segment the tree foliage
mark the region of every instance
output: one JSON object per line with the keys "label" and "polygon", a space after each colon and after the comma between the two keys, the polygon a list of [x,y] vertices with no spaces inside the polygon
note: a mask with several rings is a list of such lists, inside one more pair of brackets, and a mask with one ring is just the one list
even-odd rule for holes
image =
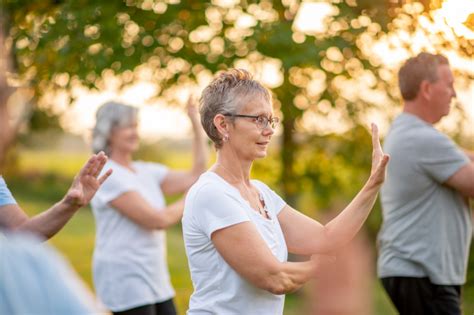
{"label": "tree foliage", "polygon": [[[291,203],[295,202],[302,183],[308,181],[326,189],[339,182],[338,175],[327,175],[336,160],[342,158],[347,166],[355,152],[360,152],[360,144],[368,141],[369,133],[354,132],[354,146],[340,147],[337,159],[325,151],[326,141],[318,138],[325,130],[316,124],[332,113],[337,112],[336,121],[349,127],[364,125],[368,110],[382,106],[393,107],[399,94],[391,71],[384,67],[371,48],[377,40],[403,26],[410,34],[418,30],[417,19],[419,15],[427,15],[430,1],[424,1],[425,7],[390,1],[348,0],[332,0],[334,13],[326,18],[326,29],[321,32],[304,32],[295,28],[295,20],[303,2],[295,0],[271,1],[188,1],[170,0],[164,1],[142,0],[109,1],[83,0],[4,0],[4,19],[14,59],[13,79],[35,90],[35,98],[40,99],[46,93],[60,89],[69,91],[78,85],[101,89],[111,77],[119,76],[124,87],[142,79],[153,82],[157,88],[157,95],[173,97],[172,89],[178,85],[200,82],[219,70],[242,65],[257,73],[267,64],[277,65],[278,71],[276,80],[269,87],[273,90],[276,110],[283,116],[280,157],[282,165],[280,175],[281,188]],[[438,35],[438,48],[449,46],[465,57],[472,54],[472,43],[460,38],[456,45]],[[363,164],[357,165],[368,170],[369,154]],[[432,5],[440,5],[435,0]]]}

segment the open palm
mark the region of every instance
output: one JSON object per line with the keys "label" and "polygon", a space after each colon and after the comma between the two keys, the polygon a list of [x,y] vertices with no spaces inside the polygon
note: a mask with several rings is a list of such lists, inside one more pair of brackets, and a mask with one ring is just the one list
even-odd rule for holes
{"label": "open palm", "polygon": [[379,137],[378,128],[376,124],[371,124],[372,134],[372,142],[373,148],[372,155],[372,159],[371,178],[375,184],[380,185],[384,182],[385,178],[386,168],[390,157],[386,154],[384,154],[381,146]]}
{"label": "open palm", "polygon": [[100,154],[96,154],[91,157],[76,176],[70,188],[67,193],[65,198],[68,203],[75,206],[80,207],[87,205],[93,197],[101,185],[110,175],[112,173],[111,169],[99,178],[98,177],[104,166],[107,160],[107,158],[103,152],[98,153]]}

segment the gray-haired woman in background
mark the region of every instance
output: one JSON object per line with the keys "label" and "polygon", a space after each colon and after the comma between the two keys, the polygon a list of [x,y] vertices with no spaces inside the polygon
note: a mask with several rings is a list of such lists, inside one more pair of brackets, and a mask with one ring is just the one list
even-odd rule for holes
{"label": "gray-haired woman in background", "polygon": [[160,164],[132,160],[132,154],[138,150],[139,138],[137,130],[137,108],[113,102],[105,103],[98,111],[96,125],[93,132],[93,151],[103,150],[110,156],[105,169],[112,168],[114,173],[98,192],[91,203],[97,226],[96,241],[93,259],[93,274],[96,291],[99,298],[114,314],[141,314],[145,315],[166,314],[176,314],[173,298],[175,294],[171,284],[166,259],[165,229],[181,220],[183,209],[183,199],[166,207],[164,195],[182,193],[189,189],[206,167],[207,157],[205,141],[200,124],[196,107],[190,99],[188,103],[188,113],[194,133],[193,153],[194,157],[192,170],[186,171],[173,171]]}

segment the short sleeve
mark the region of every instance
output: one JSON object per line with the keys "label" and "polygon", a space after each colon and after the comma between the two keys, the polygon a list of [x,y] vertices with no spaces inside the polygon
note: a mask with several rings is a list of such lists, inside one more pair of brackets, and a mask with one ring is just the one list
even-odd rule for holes
{"label": "short sleeve", "polygon": [[193,203],[192,208],[192,218],[197,225],[204,233],[210,239],[213,232],[243,222],[250,221],[250,219],[240,203],[231,193],[220,189],[211,185],[205,185],[199,189],[193,197],[185,201]]}
{"label": "short sleeve", "polygon": [[3,177],[0,176],[0,206],[2,206],[10,204],[16,204],[16,202],[10,191],[7,186],[3,178]]}
{"label": "short sleeve", "polygon": [[[94,197],[93,202],[96,206],[100,208],[104,206],[124,193],[130,191],[134,190],[133,185],[131,181],[127,180],[127,175],[122,171],[118,169],[113,169],[113,173],[109,177],[101,186]],[[104,171],[109,168],[104,167]]]}
{"label": "short sleeve", "polygon": [[277,216],[286,205],[287,203],[274,191],[265,184],[263,182],[256,180],[254,180],[254,182],[262,193],[266,194],[265,195],[266,202],[270,203],[270,205],[267,205]]}
{"label": "short sleeve", "polygon": [[419,157],[419,165],[427,174],[438,182],[443,183],[463,166],[469,163],[469,159],[456,145],[453,141],[443,134],[436,132],[429,135],[431,136],[424,138],[427,140],[420,144],[424,153]]}
{"label": "short sleeve", "polygon": [[161,183],[167,175],[169,172],[169,168],[162,164],[149,162],[143,162],[139,161],[141,162],[135,162],[147,171],[148,175],[149,174],[153,177],[158,184],[162,184]]}

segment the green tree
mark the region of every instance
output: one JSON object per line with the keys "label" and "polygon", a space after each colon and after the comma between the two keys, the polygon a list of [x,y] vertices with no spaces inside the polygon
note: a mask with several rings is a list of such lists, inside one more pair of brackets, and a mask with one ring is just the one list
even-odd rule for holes
{"label": "green tree", "polygon": [[[100,2],[93,0],[47,0],[43,1],[3,0],[3,21],[7,34],[7,43],[11,45],[14,63],[13,78],[34,91],[35,102],[41,101],[41,96],[56,90],[70,90],[79,84],[92,88],[102,89],[111,76],[119,76],[124,87],[145,77],[156,84],[157,94],[173,101],[173,90],[176,85],[197,82],[205,75],[246,62],[257,71],[264,62],[272,62],[278,66],[282,81],[272,87],[277,109],[283,115],[280,159],[282,164],[280,175],[281,189],[291,204],[295,203],[305,181],[296,180],[303,173],[313,182],[320,180],[325,169],[314,170],[315,160],[302,158],[320,152],[311,145],[322,141],[308,139],[307,135],[321,136],[321,129],[309,131],[307,121],[314,117],[322,117],[330,111],[338,111],[341,123],[349,127],[363,125],[367,111],[379,103],[368,98],[367,94],[382,94],[387,107],[394,107],[398,94],[393,75],[372,54],[370,47],[375,41],[398,27],[404,27],[410,32],[417,30],[417,17],[422,14],[426,15],[430,8],[429,0],[423,1],[426,6],[402,5],[404,1],[333,0],[334,14],[326,18],[326,31],[318,33],[305,33],[295,28],[295,20],[302,2],[295,0],[273,1],[173,1],[133,0]],[[454,50],[468,57],[472,50],[469,42],[460,39]],[[363,90],[348,92],[348,86],[363,82]],[[356,132],[354,142],[361,143],[360,139],[370,137],[367,133]],[[352,153],[359,151],[356,145],[343,160],[350,161]],[[440,40],[437,48],[445,47],[449,40]],[[332,178],[325,189],[338,180]],[[433,1],[431,5],[437,6],[439,1]]]}

